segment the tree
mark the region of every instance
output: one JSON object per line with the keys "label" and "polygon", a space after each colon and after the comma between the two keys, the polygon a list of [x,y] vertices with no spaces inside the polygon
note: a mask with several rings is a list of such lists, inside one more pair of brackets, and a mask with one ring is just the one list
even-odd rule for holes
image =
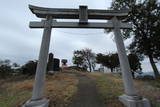
{"label": "tree", "polygon": [[121,67],[120,66],[118,55],[117,53],[113,53],[111,54],[110,55],[111,64],[113,68],[114,69]]}
{"label": "tree", "polygon": [[73,62],[75,64],[78,66],[81,66],[87,68],[85,67],[89,68],[89,70],[91,73],[93,69],[94,71],[95,66],[96,58],[95,60],[95,55],[92,51],[91,49],[85,48],[87,49],[78,50],[74,51]]}
{"label": "tree", "polygon": [[[118,54],[116,53],[110,53],[105,55],[100,53],[96,56],[97,63],[99,63],[108,68],[111,70],[112,73],[115,69],[120,67],[120,63],[119,61]],[[141,69],[141,65],[140,60],[141,62],[142,58],[133,53],[130,53],[128,56],[129,61],[131,69],[131,71],[134,78],[134,73],[137,72],[141,71],[142,67]]]}
{"label": "tree", "polygon": [[33,60],[29,61],[21,67],[22,73],[22,74],[33,75],[36,73],[37,61],[31,61]]}
{"label": "tree", "polygon": [[99,55],[98,53],[96,57],[97,63],[99,63],[106,67],[110,69],[112,73],[114,70],[114,69],[119,68],[119,63],[118,54],[116,53],[111,53],[106,55],[99,53]]}
{"label": "tree", "polygon": [[11,64],[11,61],[9,60],[3,60],[5,61],[1,60],[0,63],[0,76],[4,78],[7,76],[9,76],[13,71]]}
{"label": "tree", "polygon": [[75,50],[77,51],[74,51],[72,60],[74,65],[75,63],[77,67],[81,67],[83,63],[83,58],[81,54],[81,51],[79,50]]}
{"label": "tree", "polygon": [[92,51],[91,49],[85,48],[87,49],[83,49],[81,50],[84,63],[83,61],[83,65],[86,65],[89,69],[90,72],[93,72],[91,71],[95,69],[95,65],[96,61],[95,55]]}
{"label": "tree", "polygon": [[126,22],[130,22],[133,26],[133,28],[131,31],[131,33],[127,33],[129,32],[124,30],[123,34],[124,33],[125,34],[124,36],[125,38],[129,38],[132,36],[133,39],[131,45],[130,43],[129,49],[130,51],[140,55],[148,57],[156,78],[160,78],[160,75],[156,65],[156,61],[160,60],[160,35],[159,37],[160,31],[160,2],[159,4],[158,0],[144,0],[140,1],[136,0],[130,1],[132,0],[114,0],[116,1],[112,4],[112,8],[115,9],[120,9],[124,8],[131,9],[131,10],[128,16],[124,21]]}
{"label": "tree", "polygon": [[[98,53],[96,57],[97,63],[101,64],[106,67],[109,68],[110,68],[110,61],[111,63],[109,56],[110,55],[106,55],[99,53],[99,55]],[[112,73],[112,68],[111,71]]]}
{"label": "tree", "polygon": [[128,56],[129,62],[130,65],[133,78],[135,78],[135,72],[140,72],[142,70],[141,66],[140,59],[136,54],[132,53],[131,52]]}
{"label": "tree", "polygon": [[16,68],[19,67],[20,67],[20,65],[16,63],[13,63],[12,66]]}

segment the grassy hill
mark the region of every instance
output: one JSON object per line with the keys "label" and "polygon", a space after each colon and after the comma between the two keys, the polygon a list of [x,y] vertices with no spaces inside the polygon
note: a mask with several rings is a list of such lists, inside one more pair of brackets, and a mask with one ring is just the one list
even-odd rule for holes
{"label": "grassy hill", "polygon": [[[77,85],[79,82],[79,80],[74,73],[70,73],[75,72],[82,73],[95,81],[98,92],[101,96],[103,100],[105,103],[106,107],[124,107],[119,101],[117,97],[124,93],[123,92],[124,88],[123,87],[123,83],[122,79],[120,75],[116,73],[95,73],[79,72],[75,70],[70,69],[69,71],[71,71],[68,73],[58,73],[54,75],[49,75],[46,77],[45,92],[45,97],[46,97],[51,100],[50,101],[50,107],[67,107],[70,103],[72,99],[73,95],[75,95],[77,91]],[[34,80],[34,77],[18,76],[14,77],[5,79],[0,79],[0,107],[19,107],[29,99],[31,98],[32,88]],[[151,80],[135,80],[135,85],[139,95],[145,96],[147,98],[151,101],[153,107],[160,107],[160,83],[159,81]]]}

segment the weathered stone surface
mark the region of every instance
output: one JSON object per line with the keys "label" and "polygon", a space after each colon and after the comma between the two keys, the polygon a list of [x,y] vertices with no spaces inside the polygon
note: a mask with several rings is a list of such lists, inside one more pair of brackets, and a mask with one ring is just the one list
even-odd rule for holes
{"label": "weathered stone surface", "polygon": [[134,86],[133,83],[133,79],[130,71],[131,71],[127,55],[126,56],[126,52],[124,44],[122,37],[122,35],[119,27],[118,27],[120,23],[119,22],[117,18],[115,17],[112,19],[113,23],[113,24],[115,27],[113,31],[114,31],[116,46],[117,46],[118,53],[120,64],[121,69],[123,78],[123,81],[125,89],[125,94],[133,96],[134,95],[136,95],[136,91]]}
{"label": "weathered stone surface", "polygon": [[62,62],[62,66],[67,66],[67,61],[68,63],[67,59],[62,59],[61,62]]}
{"label": "weathered stone surface", "polygon": [[120,101],[128,107],[150,107],[149,101],[148,100],[137,95],[133,82],[133,79],[130,71],[131,71],[128,59],[126,53],[124,43],[123,41],[121,32],[119,27],[117,26],[119,26],[119,22],[117,18],[115,17],[111,20],[113,21],[113,25],[115,26],[114,30],[116,46],[117,46],[118,54],[120,62],[121,69],[122,73],[123,81],[125,89],[125,94],[127,94],[119,97]]}
{"label": "weathered stone surface", "polygon": [[119,97],[119,99],[122,103],[128,107],[151,107],[148,99],[139,97],[137,96],[131,96],[123,95]]}
{"label": "weathered stone surface", "polygon": [[58,58],[54,58],[54,65],[52,66],[54,66],[53,70],[55,71],[59,71],[60,69],[60,60]]}
{"label": "weathered stone surface", "polygon": [[49,100],[48,100],[44,98],[45,99],[35,100],[32,101],[32,100],[27,101],[22,107],[48,107],[49,103]]}
{"label": "weathered stone surface", "polygon": [[[39,7],[31,5],[29,5],[29,7],[33,14],[35,14],[37,17],[42,18],[47,18],[45,17],[49,15],[51,16],[55,19],[79,19],[79,9],[74,9],[58,8],[49,8]],[[88,14],[88,19],[98,19],[109,20],[115,16],[117,16],[119,20],[120,19],[125,19],[123,18],[127,17],[129,10],[101,10],[89,9],[87,10]]]}
{"label": "weathered stone surface", "polygon": [[43,94],[44,88],[45,77],[47,65],[47,61],[49,48],[51,33],[51,28],[50,24],[52,23],[52,17],[47,17],[46,25],[44,29],[42,40],[41,46],[40,50],[38,63],[36,71],[35,80],[33,88],[32,97],[30,101],[29,100],[27,104],[30,105],[35,104],[39,105],[36,107],[47,107],[48,100],[44,99],[42,100],[38,100],[42,98],[43,98]]}
{"label": "weathered stone surface", "polygon": [[51,72],[55,70],[53,70],[54,66],[54,56],[51,52],[49,55],[48,62],[48,72]]}

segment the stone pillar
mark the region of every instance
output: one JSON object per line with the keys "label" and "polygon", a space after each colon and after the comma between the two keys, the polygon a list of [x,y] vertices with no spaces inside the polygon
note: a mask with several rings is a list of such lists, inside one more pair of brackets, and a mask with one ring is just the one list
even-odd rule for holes
{"label": "stone pillar", "polygon": [[62,63],[62,67],[66,67],[67,65],[67,61],[68,63],[67,59],[62,59],[61,62]]}
{"label": "stone pillar", "polygon": [[60,66],[59,68],[60,64],[60,60],[58,58],[54,58],[54,69],[53,67],[54,72],[59,72],[60,70]]}
{"label": "stone pillar", "polygon": [[119,59],[122,73],[123,80],[125,92],[125,94],[119,97],[120,101],[126,105],[128,107],[150,107],[149,101],[146,99],[138,96],[135,89],[133,82],[133,79],[130,71],[131,71],[127,55],[126,54],[124,43],[122,37],[122,35],[120,29],[120,23],[116,17],[115,16],[112,20],[112,22],[114,26],[114,30],[115,40],[118,52]]}
{"label": "stone pillar", "polygon": [[51,31],[52,17],[48,16],[46,19],[44,27],[44,30],[42,40],[40,51],[38,63],[36,71],[35,80],[33,90],[32,96],[31,100],[27,101],[26,104],[23,105],[23,107],[48,107],[49,101],[50,100],[48,100],[44,98],[43,99],[43,94],[45,79],[46,70],[47,62],[49,48],[51,33]]}
{"label": "stone pillar", "polygon": [[51,52],[49,55],[48,62],[48,72],[49,74],[53,74],[54,72],[53,67],[54,69],[54,56]]}

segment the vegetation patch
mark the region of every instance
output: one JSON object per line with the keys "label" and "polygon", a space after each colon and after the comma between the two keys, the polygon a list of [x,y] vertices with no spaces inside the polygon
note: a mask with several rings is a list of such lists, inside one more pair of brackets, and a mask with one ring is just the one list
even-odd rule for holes
{"label": "vegetation patch", "polygon": [[[46,96],[49,100],[50,98],[50,107],[63,107],[67,106],[70,102],[71,98],[76,91],[77,91],[77,87],[76,86],[78,83],[78,79],[72,74],[59,74],[61,73],[50,76],[47,76],[46,80],[45,89],[45,98]],[[21,81],[13,81],[3,82],[3,83],[0,87],[0,106],[3,107],[21,107],[21,105],[27,101],[27,100],[31,98],[31,96],[33,85],[34,79],[32,78],[30,79],[29,79]]]}
{"label": "vegetation patch", "polygon": [[96,73],[92,73],[88,75],[92,76],[96,81],[97,89],[100,94],[104,100],[104,101],[106,105],[106,106],[111,107],[124,107],[118,99],[118,95],[119,97],[123,92],[122,81],[123,80],[119,78],[118,79],[117,74],[110,74]]}
{"label": "vegetation patch", "polygon": [[149,99],[152,106],[153,107],[160,107],[160,88],[159,85],[160,87],[160,82],[155,80],[149,80],[151,81],[144,80],[146,81],[142,80],[136,80],[135,83],[135,85],[139,95],[144,96],[144,97]]}
{"label": "vegetation patch", "polygon": [[50,99],[50,107],[65,107],[70,103],[72,96],[76,93],[77,89],[78,79],[74,76],[76,75],[70,74],[58,74],[54,76],[48,76],[47,79],[48,83],[47,81],[46,86],[45,96],[49,99]]}
{"label": "vegetation patch", "polygon": [[[106,105],[106,106],[113,107],[124,107],[124,105],[118,100],[118,96],[122,95],[124,93],[123,82],[121,76],[117,73],[105,73],[107,74],[101,73],[89,73],[91,74],[87,74],[94,79],[95,79],[97,85],[97,89],[100,94],[104,100]],[[143,96],[148,99],[149,99],[150,102],[152,107],[160,107],[160,86],[159,88],[160,83],[159,81],[153,80],[149,81],[143,80],[135,80],[135,86],[139,95],[142,96]]]}

